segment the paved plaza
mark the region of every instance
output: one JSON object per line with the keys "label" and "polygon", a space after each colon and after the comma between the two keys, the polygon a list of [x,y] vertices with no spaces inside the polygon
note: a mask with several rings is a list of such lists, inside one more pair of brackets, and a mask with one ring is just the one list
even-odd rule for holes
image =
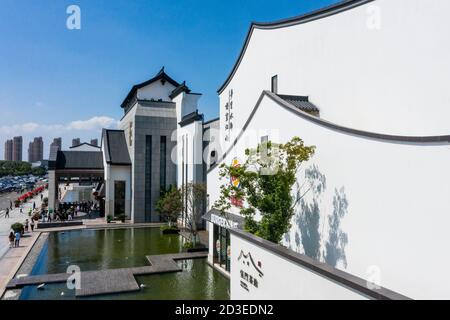
{"label": "paved plaza", "polygon": [[[10,213],[10,217],[5,219],[5,213],[3,210],[0,214],[0,296],[2,295],[7,283],[17,270],[18,269],[36,240],[39,233],[37,232],[32,233],[30,232],[26,233],[20,240],[20,247],[16,248],[9,248],[9,241],[8,236],[11,229],[11,225],[17,222],[23,223],[27,219],[29,219],[28,213],[29,209],[33,207],[33,202],[36,202],[36,208],[40,208],[41,204],[40,195],[38,195],[30,200],[22,206],[23,213],[20,213],[20,208],[14,208]],[[44,190],[43,197],[47,197],[47,191]],[[12,202],[15,198],[11,197]]]}

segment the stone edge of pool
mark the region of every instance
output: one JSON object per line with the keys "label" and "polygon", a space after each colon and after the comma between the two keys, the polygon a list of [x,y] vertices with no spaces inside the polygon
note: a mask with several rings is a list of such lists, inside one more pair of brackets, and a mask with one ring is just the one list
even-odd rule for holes
{"label": "stone edge of pool", "polygon": [[[140,288],[136,280],[135,276],[176,272],[182,272],[176,261],[181,260],[207,258],[208,252],[183,252],[181,253],[156,255],[145,256],[150,264],[149,266],[114,269],[107,270],[87,271],[81,273],[81,282],[86,281],[89,285],[81,289],[76,289],[76,297],[81,297],[120,293],[138,291]],[[3,295],[0,300],[19,300],[24,287],[30,285],[35,285],[43,283],[58,283],[67,281],[69,274],[49,274],[45,275],[17,277],[22,274],[29,275],[32,271],[43,248],[48,239],[49,233],[54,232],[84,230],[122,229],[135,228],[153,228],[160,227],[164,223],[146,223],[142,224],[120,224],[112,225],[108,224],[96,225],[84,225],[81,227],[67,227],[47,229],[41,231],[29,252],[27,254],[17,271],[9,281]],[[124,281],[109,281],[112,279],[121,279]],[[116,273],[121,273],[118,278]],[[6,295],[10,292],[10,296]]]}
{"label": "stone edge of pool", "polygon": [[[32,271],[42,250],[48,239],[49,233],[47,232],[39,232],[35,241],[19,266],[16,271],[9,280],[4,292],[0,299],[1,300],[19,300],[23,288],[13,289],[9,289],[8,285],[11,280],[22,274],[29,275]],[[12,293],[12,295],[8,297],[8,293]]]}

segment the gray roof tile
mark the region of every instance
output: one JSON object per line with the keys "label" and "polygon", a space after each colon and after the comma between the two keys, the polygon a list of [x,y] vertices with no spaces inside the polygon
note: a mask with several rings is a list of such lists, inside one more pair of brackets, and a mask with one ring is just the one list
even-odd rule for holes
{"label": "gray roof tile", "polygon": [[310,102],[308,96],[304,96],[286,95],[278,94],[279,97],[289,103],[303,111],[308,112],[319,112],[319,110],[315,105]]}
{"label": "gray roof tile", "polygon": [[124,131],[122,130],[113,130],[103,129],[103,142],[105,145],[105,151],[106,163],[114,165],[131,165],[131,160],[129,154]]}

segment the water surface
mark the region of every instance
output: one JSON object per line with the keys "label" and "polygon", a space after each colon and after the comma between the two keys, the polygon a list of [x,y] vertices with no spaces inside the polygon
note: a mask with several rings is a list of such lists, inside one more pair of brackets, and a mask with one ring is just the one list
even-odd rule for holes
{"label": "water surface", "polygon": [[[131,228],[127,229],[85,230],[77,230],[65,232],[52,232],[37,261],[31,275],[54,273],[65,273],[69,265],[76,265],[83,271],[99,270],[150,265],[144,256],[156,254],[175,253],[182,251],[182,238],[178,235],[161,235],[159,228]],[[206,263],[206,259],[177,261],[183,270],[182,272],[154,275],[140,276],[136,277],[138,283],[145,285],[140,291],[131,293],[96,296],[82,299],[128,299],[136,300],[147,299],[151,300],[208,299],[229,299],[229,281]],[[36,286],[28,286],[23,289],[20,298],[26,300],[75,299],[75,292],[66,288],[66,283],[46,285],[44,290],[38,290]]]}

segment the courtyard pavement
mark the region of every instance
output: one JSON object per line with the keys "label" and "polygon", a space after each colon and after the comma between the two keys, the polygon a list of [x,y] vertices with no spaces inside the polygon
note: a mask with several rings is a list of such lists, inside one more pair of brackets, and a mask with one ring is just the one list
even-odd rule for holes
{"label": "courtyard pavement", "polygon": [[[8,236],[11,229],[11,225],[17,222],[23,223],[26,219],[30,219],[28,212],[30,208],[32,208],[34,201],[36,204],[36,208],[40,208],[41,205],[40,194],[22,205],[23,213],[20,213],[20,208],[14,208],[10,213],[10,218],[5,218],[4,210],[0,214],[0,297],[2,296],[7,283],[17,270],[25,258],[38,236],[40,232],[30,232],[31,230],[22,237],[20,241],[20,247],[16,248],[9,248],[9,241]],[[47,197],[49,191],[45,190],[42,197]]]}

